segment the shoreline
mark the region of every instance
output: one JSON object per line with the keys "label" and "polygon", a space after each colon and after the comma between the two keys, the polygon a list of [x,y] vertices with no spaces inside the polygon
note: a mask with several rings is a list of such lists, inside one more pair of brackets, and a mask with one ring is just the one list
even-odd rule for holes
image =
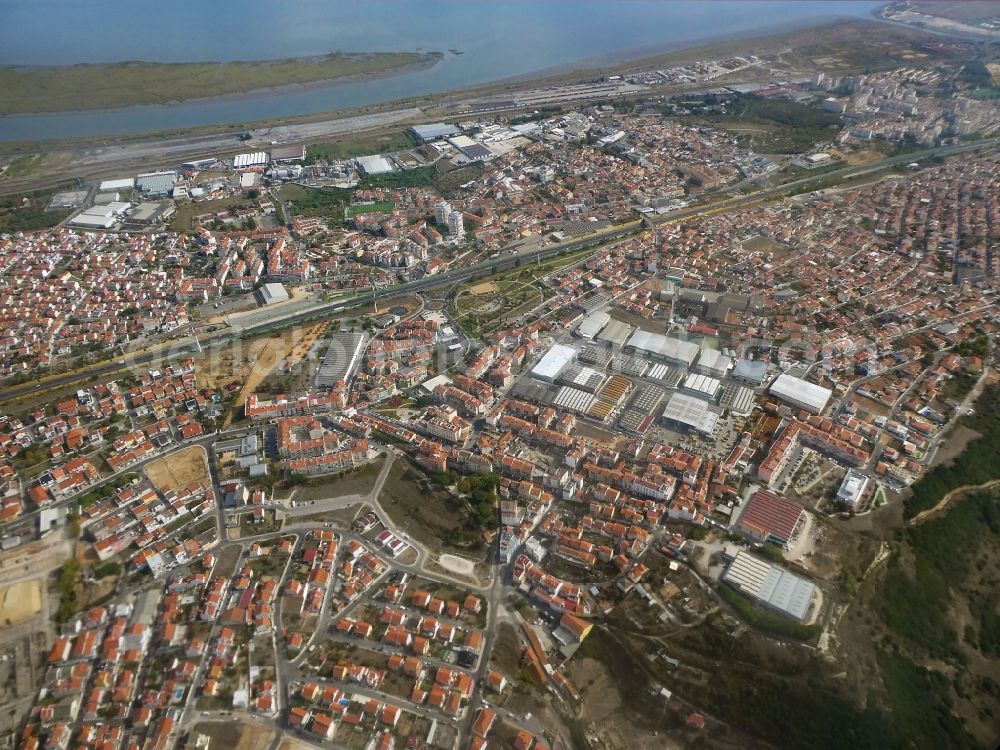
{"label": "shoreline", "polygon": [[[585,66],[590,59],[539,70],[522,76],[382,101],[376,103],[288,115],[242,120],[238,123],[224,122],[96,135],[67,137],[0,139],[0,150],[22,152],[33,147],[79,148],[83,144],[100,143],[104,145],[183,139],[222,137],[238,129],[264,131],[281,126],[310,125],[363,115],[372,115],[397,109],[418,107],[426,111],[429,119],[447,117],[440,109],[455,97],[478,98],[501,95],[515,87],[552,85],[571,82],[574,77],[584,77],[594,72]],[[649,46],[635,47],[608,54],[615,58],[625,56],[629,59],[602,71],[603,75],[650,67],[685,64],[706,56],[749,54],[753,48],[756,54],[787,45],[798,46],[806,42],[795,36],[820,32],[834,33],[845,25],[869,31],[880,26],[913,36],[922,36],[921,31],[884,21],[877,16],[878,9],[874,9],[869,17],[839,17],[839,21],[830,21],[794,23],[748,35],[730,34],[657,46],[659,55],[648,55]],[[74,113],[55,113],[8,115],[12,119],[39,117],[72,117]],[[140,105],[112,110],[90,110],[86,112],[124,113],[158,105]],[[713,46],[728,46],[732,49],[715,50]],[[246,93],[233,98],[248,98]],[[182,107],[184,103],[170,106]]]}
{"label": "shoreline", "polygon": [[[150,107],[161,107],[170,108],[207,103],[239,101],[317,88],[334,88],[362,82],[381,80],[433,69],[442,63],[448,53],[434,51],[413,53],[423,55],[426,59],[384,69],[300,82],[294,82],[225,93],[154,102],[139,103],[116,107],[99,107],[65,110],[37,110],[13,112],[0,114],[0,120],[48,116],[67,116],[100,113],[124,113]],[[6,66],[18,70],[53,70],[90,67],[99,68],[127,66],[131,63],[83,64],[72,66]],[[253,60],[224,63],[219,65],[254,65],[286,62],[286,60]],[[291,59],[297,62],[308,62],[322,58],[320,55]],[[135,64],[169,66],[175,63],[152,63],[144,62]],[[365,54],[380,55],[376,52]]]}
{"label": "shoreline", "polygon": [[871,19],[860,19],[855,16],[833,15],[813,19],[780,23],[763,30],[746,33],[734,32],[703,36],[680,41],[629,47],[555,66],[546,67],[526,74],[495,80],[489,85],[502,85],[543,80],[548,77],[567,75],[584,71],[593,67],[608,67],[618,72],[633,65],[665,56],[709,46],[740,42],[752,44],[756,41],[770,40],[774,36],[855,21],[864,20],[885,21],[876,15],[878,11],[873,9]]}
{"label": "shoreline", "polygon": [[[354,110],[387,107],[406,101],[429,98],[446,98],[478,91],[544,81],[549,78],[585,73],[592,69],[605,67],[617,71],[665,56],[714,45],[744,42],[749,45],[771,40],[776,36],[831,26],[838,23],[863,20],[894,25],[879,15],[881,8],[874,8],[866,19],[836,14],[813,19],[781,23],[749,32],[730,32],[691,38],[680,41],[657,43],[625,48],[527,72],[519,75],[483,81],[458,88],[394,99],[361,106],[302,113],[273,119],[247,120],[238,123],[220,122],[180,129],[185,131],[209,128],[223,128],[233,124],[251,126],[255,123],[296,122],[311,118],[327,118]],[[312,90],[328,90],[368,81],[377,81],[432,70],[454,53],[434,51],[419,54],[430,55],[429,59],[389,69],[304,82],[262,87],[224,94],[194,97],[181,100],[135,104],[119,107],[101,107],[67,110],[24,111],[0,115],[0,121],[37,117],[65,117],[100,114],[114,115],[142,111],[146,108],[161,108],[171,110],[186,106],[246,101]],[[257,64],[282,60],[251,61],[233,63]],[[127,135],[142,135],[158,131],[136,131]],[[318,56],[288,59],[308,61]],[[34,67],[38,69],[48,66],[21,66],[22,70]],[[127,63],[113,63],[109,65],[127,65]],[[69,68],[78,66],[54,66]]]}

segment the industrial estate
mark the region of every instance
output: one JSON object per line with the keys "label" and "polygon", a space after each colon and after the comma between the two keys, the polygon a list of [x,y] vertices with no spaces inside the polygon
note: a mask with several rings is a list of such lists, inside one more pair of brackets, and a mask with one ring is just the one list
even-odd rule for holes
{"label": "industrial estate", "polygon": [[[1000,254],[1000,11],[986,2],[956,21],[940,3],[895,3],[883,12],[880,62],[856,63],[813,40],[788,50],[733,54],[452,100],[452,106],[355,115],[299,138],[247,131],[201,153],[156,153],[73,180],[29,189],[35,155],[11,155],[0,182],[0,478],[0,746],[14,750],[304,750],[308,748],[990,748],[1000,737],[1000,546],[1000,354]],[[934,18],[937,35],[906,27]]]}

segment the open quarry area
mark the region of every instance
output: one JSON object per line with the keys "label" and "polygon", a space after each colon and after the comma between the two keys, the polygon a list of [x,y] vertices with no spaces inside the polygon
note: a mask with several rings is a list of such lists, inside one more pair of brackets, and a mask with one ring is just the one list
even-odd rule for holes
{"label": "open quarry area", "polygon": [[[1000,180],[1000,21],[973,3],[895,2],[862,19],[760,39],[722,41],[666,55],[371,106],[330,120],[279,122],[86,144],[0,146],[0,724],[0,750],[977,750],[1000,742]],[[436,56],[420,49],[383,60],[347,52],[309,65],[418,67]],[[23,72],[69,97],[84,67]],[[229,66],[284,66],[288,82],[306,82],[299,58]],[[118,76],[127,62],[90,72]]]}

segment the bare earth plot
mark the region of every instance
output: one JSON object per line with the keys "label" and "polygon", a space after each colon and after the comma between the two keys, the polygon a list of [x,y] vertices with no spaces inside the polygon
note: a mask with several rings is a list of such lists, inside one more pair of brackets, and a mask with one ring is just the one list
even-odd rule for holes
{"label": "bare earth plot", "polygon": [[[296,327],[277,336],[262,337],[248,342],[237,341],[232,345],[211,352],[195,363],[199,387],[217,388],[235,381],[243,382],[252,377],[255,388],[279,362],[285,359],[292,363],[300,361],[308,352],[311,345],[322,333],[326,324],[321,323],[306,327]],[[246,399],[244,395],[240,403]]]}
{"label": "bare earth plot", "polygon": [[207,487],[210,483],[210,478],[204,450],[196,445],[174,454],[158,459],[149,463],[145,470],[147,476],[160,491],[171,489],[179,489],[197,481]]}
{"label": "bare earth plot", "polygon": [[0,589],[0,623],[9,626],[31,619],[41,611],[41,580],[36,579],[20,582]]}

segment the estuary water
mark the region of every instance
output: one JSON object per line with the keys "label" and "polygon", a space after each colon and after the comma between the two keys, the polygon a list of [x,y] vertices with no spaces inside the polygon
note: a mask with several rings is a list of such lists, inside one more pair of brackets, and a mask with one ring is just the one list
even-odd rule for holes
{"label": "estuary water", "polygon": [[447,54],[435,67],[384,78],[183,103],[64,113],[0,117],[0,141],[114,135],[303,115],[374,104],[496,81],[578,61],[640,49],[646,54],[689,46],[704,40],[764,32],[777,27],[818,23],[836,18],[867,17],[882,3],[865,1],[679,0],[204,0],[0,0],[0,65],[63,65],[137,60],[157,62],[250,60],[317,55],[331,52],[438,51]]}

